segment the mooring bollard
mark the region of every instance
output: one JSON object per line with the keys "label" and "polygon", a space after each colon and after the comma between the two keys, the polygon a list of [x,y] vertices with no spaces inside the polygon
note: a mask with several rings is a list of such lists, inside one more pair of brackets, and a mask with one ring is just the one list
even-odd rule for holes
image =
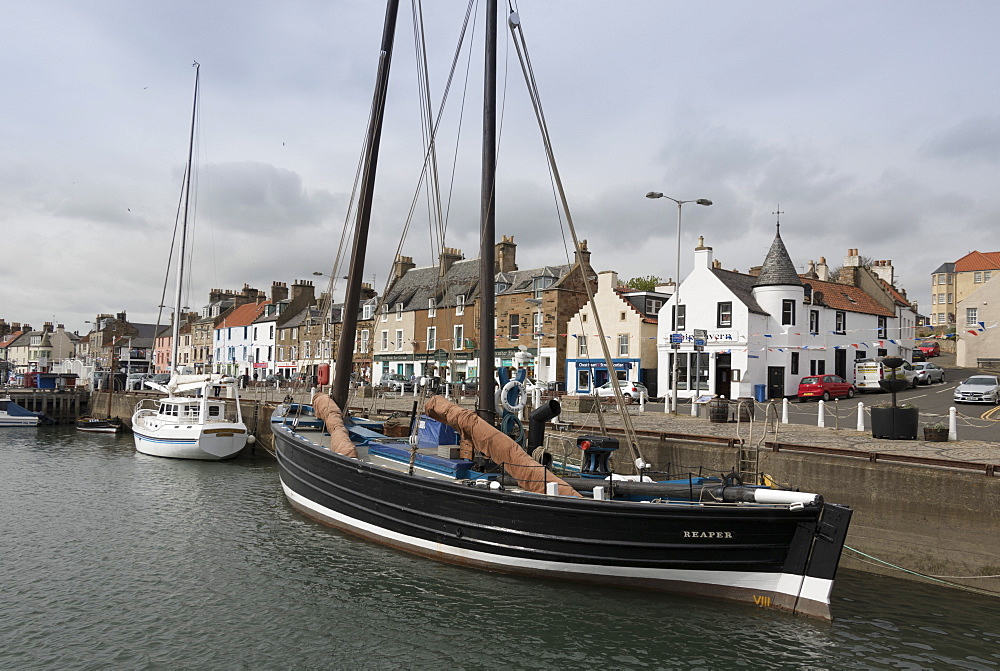
{"label": "mooring bollard", "polygon": [[864,425],[864,403],[859,401],[857,405],[858,414],[857,425],[857,431],[862,432],[865,430]]}
{"label": "mooring bollard", "polygon": [[953,406],[949,408],[949,441],[957,441],[957,409]]}
{"label": "mooring bollard", "polygon": [[825,402],[821,399],[818,403],[818,427],[825,427]]}
{"label": "mooring bollard", "polygon": [[782,398],[782,409],[781,424],[789,424],[789,400],[786,398]]}

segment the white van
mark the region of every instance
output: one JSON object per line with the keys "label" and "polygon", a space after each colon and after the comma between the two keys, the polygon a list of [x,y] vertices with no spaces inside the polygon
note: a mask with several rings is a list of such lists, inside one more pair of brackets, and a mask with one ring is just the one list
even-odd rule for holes
{"label": "white van", "polygon": [[882,379],[906,379],[910,388],[916,387],[917,381],[917,372],[909,362],[904,361],[901,367],[894,370],[885,366],[882,359],[863,359],[855,361],[855,386],[858,392],[877,391],[883,391],[879,383]]}

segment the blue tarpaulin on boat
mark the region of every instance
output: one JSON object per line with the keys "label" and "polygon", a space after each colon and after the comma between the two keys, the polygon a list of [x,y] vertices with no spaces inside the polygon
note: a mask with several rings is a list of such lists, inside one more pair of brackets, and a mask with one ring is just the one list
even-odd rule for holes
{"label": "blue tarpaulin on boat", "polygon": [[421,416],[418,428],[418,447],[434,447],[442,445],[457,445],[459,441],[458,435],[452,427],[426,416]]}
{"label": "blue tarpaulin on boat", "polygon": [[30,411],[17,404],[17,403],[11,400],[4,400],[5,408],[0,408],[1,409],[5,409],[8,415],[13,416],[38,416],[38,413]]}

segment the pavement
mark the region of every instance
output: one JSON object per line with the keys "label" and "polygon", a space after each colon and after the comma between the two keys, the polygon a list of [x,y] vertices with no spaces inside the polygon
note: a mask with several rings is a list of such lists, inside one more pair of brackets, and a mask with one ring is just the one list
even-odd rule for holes
{"label": "pavement", "polygon": [[[708,408],[702,408],[705,417],[691,417],[689,405],[681,405],[679,415],[666,414],[661,410],[653,411],[649,405],[644,410],[638,405],[627,406],[626,411],[634,428],[643,431],[742,439],[748,443],[757,443],[763,435],[766,442],[857,451],[872,454],[977,463],[996,466],[996,475],[1000,476],[1000,443],[975,440],[959,440],[947,442],[932,442],[921,440],[889,440],[872,438],[869,420],[866,416],[867,431],[858,431],[856,416],[844,426],[845,420],[839,419],[840,425],[823,427],[780,422],[781,405],[776,403],[768,412],[767,403],[755,403],[754,422],[712,422],[707,418]],[[351,407],[409,413],[416,398],[412,395],[388,394],[366,399],[354,398]],[[597,413],[564,412],[559,417],[560,421],[583,426],[601,426]],[[622,428],[623,417],[614,406],[603,406],[605,426]],[[477,397],[471,396],[460,399],[461,406],[474,409]],[[771,421],[764,423],[765,413]]]}

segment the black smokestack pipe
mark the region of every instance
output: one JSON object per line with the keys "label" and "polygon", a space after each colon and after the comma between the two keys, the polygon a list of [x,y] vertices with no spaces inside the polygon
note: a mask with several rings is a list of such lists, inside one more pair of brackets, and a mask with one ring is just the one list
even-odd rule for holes
{"label": "black smokestack pipe", "polygon": [[529,425],[527,443],[527,450],[529,454],[537,447],[542,446],[544,439],[545,427],[545,423],[551,419],[559,415],[561,411],[561,405],[557,399],[551,399],[549,402],[540,406],[529,415]]}

